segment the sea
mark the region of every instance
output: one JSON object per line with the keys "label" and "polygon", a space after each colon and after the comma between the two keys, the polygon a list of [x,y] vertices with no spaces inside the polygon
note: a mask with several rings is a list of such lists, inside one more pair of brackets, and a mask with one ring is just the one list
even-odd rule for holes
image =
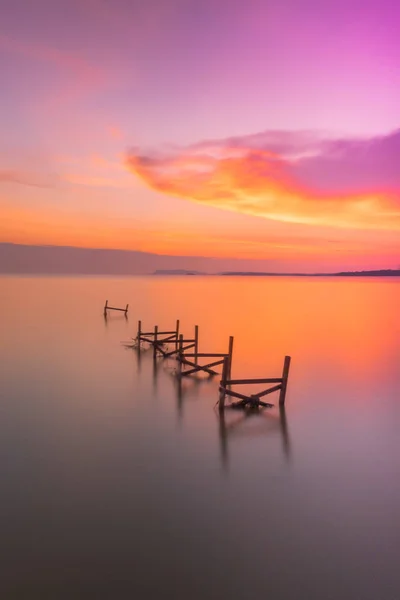
{"label": "sea", "polygon": [[[130,599],[239,600],[398,600],[400,592],[400,278],[164,276],[123,277],[5,276],[0,278],[0,498],[1,596],[6,600],[126,600]],[[152,349],[133,347],[140,319],[143,331],[174,331],[177,318],[184,338],[192,338],[196,324],[199,329],[199,352],[220,354],[228,350],[229,335],[234,337],[232,378],[280,378],[285,355],[292,356],[285,407],[280,409],[277,392],[265,398],[275,406],[261,411],[244,412],[227,408],[221,417],[217,409],[219,377],[178,377],[176,359],[154,359]],[[111,310],[105,319],[102,310],[107,299],[110,306],[129,307],[128,314]],[[244,386],[243,393],[255,393],[257,386]]]}

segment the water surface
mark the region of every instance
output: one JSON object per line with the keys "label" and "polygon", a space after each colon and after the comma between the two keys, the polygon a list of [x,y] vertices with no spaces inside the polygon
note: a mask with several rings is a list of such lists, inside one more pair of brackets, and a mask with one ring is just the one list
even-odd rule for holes
{"label": "water surface", "polygon": [[[176,277],[88,278],[0,277],[1,422],[0,426],[2,586],[5,599],[139,598],[210,599],[217,598],[331,599],[389,600],[399,598],[400,448],[400,281],[396,279],[349,279]],[[275,408],[249,418],[229,410],[222,422],[215,409],[218,381],[189,380],[177,386],[174,361],[153,361],[150,353],[137,354],[120,343],[135,336],[139,318],[145,327],[173,328],[178,317],[185,335],[199,325],[201,351],[225,352],[230,334],[234,336],[233,376],[280,377],[284,354],[293,356],[285,412]],[[101,310],[106,299],[116,306],[130,303],[129,319],[114,313],[105,322]]]}

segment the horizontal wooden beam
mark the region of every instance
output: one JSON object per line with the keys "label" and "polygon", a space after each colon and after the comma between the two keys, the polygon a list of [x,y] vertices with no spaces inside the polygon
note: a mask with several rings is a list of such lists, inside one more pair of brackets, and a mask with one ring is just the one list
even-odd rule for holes
{"label": "horizontal wooden beam", "polygon": [[152,345],[155,345],[163,343],[173,342],[174,338],[171,336],[169,336],[165,338],[159,339],[160,338],[154,339],[150,339],[146,336],[143,334],[140,335],[140,340],[148,343]]}
{"label": "horizontal wooden beam", "polygon": [[104,310],[114,310],[118,311],[127,312],[127,309],[108,306],[106,306]]}
{"label": "horizontal wooden beam", "polygon": [[229,380],[224,383],[227,385],[235,385],[250,384],[254,384],[275,383],[282,382],[282,378],[267,378],[265,379],[247,379]]}
{"label": "horizontal wooden beam", "polygon": [[[176,331],[159,331],[158,330],[157,335],[172,335],[176,336]],[[141,335],[152,336],[156,335],[155,334],[154,330],[153,332],[141,332]],[[123,309],[117,309],[120,310],[125,310]]]}
{"label": "horizontal wooden beam", "polygon": [[184,355],[188,357],[203,357],[203,358],[207,357],[211,358],[215,357],[216,358],[218,357],[223,358],[229,355],[226,353],[192,353],[188,354],[188,353]]}

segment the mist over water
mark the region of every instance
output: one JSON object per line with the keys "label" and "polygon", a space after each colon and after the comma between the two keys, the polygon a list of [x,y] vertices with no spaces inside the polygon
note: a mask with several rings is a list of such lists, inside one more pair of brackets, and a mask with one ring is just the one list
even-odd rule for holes
{"label": "mist over water", "polygon": [[[1,277],[0,282],[0,315],[1,412],[0,431],[2,588],[5,599],[138,598],[202,599],[207,598],[341,599],[386,600],[399,597],[400,478],[400,316],[400,279],[353,279],[173,277],[92,278]],[[219,376],[211,380],[188,379],[177,385],[175,360],[153,362],[151,351],[139,353],[122,345],[136,335],[138,318],[146,331],[157,325],[169,331],[180,318],[182,333],[190,335],[198,324],[201,352],[225,352],[230,334],[234,336],[233,377],[280,377],[285,353],[292,357],[285,412],[279,411],[275,394],[267,397],[276,407],[250,417],[236,411],[226,411],[223,421],[216,410]],[[116,313],[103,320],[102,308],[106,299],[114,306],[130,305],[128,319]]]}

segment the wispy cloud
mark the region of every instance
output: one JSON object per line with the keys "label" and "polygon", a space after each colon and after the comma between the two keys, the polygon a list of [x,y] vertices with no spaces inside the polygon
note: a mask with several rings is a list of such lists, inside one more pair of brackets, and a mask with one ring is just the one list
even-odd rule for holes
{"label": "wispy cloud", "polygon": [[73,51],[64,51],[50,45],[36,41],[32,42],[23,40],[16,37],[0,33],[0,48],[4,51],[21,56],[27,59],[44,62],[54,66],[64,74],[67,78],[58,91],[57,96],[58,101],[72,100],[104,85],[105,79],[105,73],[99,66],[94,64],[78,53]]}
{"label": "wispy cloud", "polygon": [[57,161],[61,181],[71,185],[101,188],[130,188],[134,187],[134,182],[125,165],[122,164],[120,157],[107,158],[98,154],[94,154],[87,156],[74,157],[68,156],[58,156]]}
{"label": "wispy cloud", "polygon": [[49,178],[45,178],[35,173],[32,173],[9,169],[0,170],[0,183],[9,183],[27,186],[37,187],[44,188],[50,188],[55,185],[54,181],[50,182]]}
{"label": "wispy cloud", "polygon": [[264,132],[254,135],[202,142],[183,148],[161,153],[143,153],[133,149],[127,156],[128,167],[150,187],[163,193],[203,203],[223,209],[241,212],[279,221],[362,229],[377,229],[400,230],[400,171],[397,166],[400,149],[400,130],[389,135],[371,139],[324,140],[310,133]]}

